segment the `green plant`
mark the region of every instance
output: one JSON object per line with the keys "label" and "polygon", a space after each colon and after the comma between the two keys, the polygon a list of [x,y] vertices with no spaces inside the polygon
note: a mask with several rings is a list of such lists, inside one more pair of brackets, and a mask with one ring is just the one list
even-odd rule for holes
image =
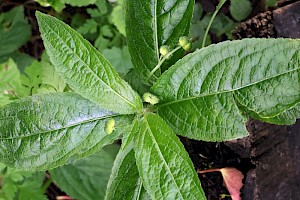
{"label": "green plant", "polygon": [[4,62],[8,60],[8,58],[13,58],[18,64],[22,68],[29,64],[34,60],[26,54],[16,51],[27,42],[31,35],[31,28],[24,16],[24,9],[21,5],[12,9],[8,12],[0,14],[0,63]]}
{"label": "green plant", "polygon": [[44,190],[42,186],[43,184],[44,177],[44,173],[42,172],[28,172],[8,167],[1,163],[0,164],[0,200],[15,199],[23,200],[30,199],[40,199],[42,200],[47,199],[44,195]]}
{"label": "green plant", "polygon": [[[28,170],[44,170],[54,168],[92,154],[117,139],[122,138],[122,146],[115,160],[106,193],[105,199],[205,199],[197,174],[188,155],[176,134],[197,140],[214,141],[223,141],[247,136],[245,122],[249,116],[264,121],[279,124],[293,124],[299,115],[300,87],[299,71],[300,41],[289,39],[247,39],[239,41],[228,41],[206,47],[182,57],[184,52],[179,44],[179,38],[188,34],[194,4],[193,0],[156,1],[156,5],[147,1],[125,1],[126,31],[128,46],[135,72],[147,86],[151,86],[150,92],[144,97],[147,102],[143,104],[139,94],[134,91],[128,83],[121,79],[109,62],[79,34],[62,22],[52,17],[38,12],[37,17],[44,44],[51,61],[59,75],[64,79],[74,92],[40,94],[14,101],[0,108],[0,160],[7,165]],[[171,49],[167,55],[161,56],[158,49],[165,44]],[[114,119],[114,129],[106,131],[107,123]]]}

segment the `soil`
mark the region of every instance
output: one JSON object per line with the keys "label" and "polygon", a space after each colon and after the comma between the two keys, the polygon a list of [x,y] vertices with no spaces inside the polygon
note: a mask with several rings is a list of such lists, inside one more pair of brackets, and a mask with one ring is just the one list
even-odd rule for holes
{"label": "soil", "polygon": [[[300,159],[300,120],[294,126],[280,126],[272,125],[253,120],[248,120],[247,127],[249,131],[249,136],[242,139],[220,143],[196,141],[181,137],[181,139],[193,162],[196,169],[206,169],[228,167],[234,167],[241,171],[245,177],[241,195],[243,200],[293,200],[299,198],[300,194]],[[250,37],[285,37],[300,38],[300,1],[280,1],[277,7],[266,10],[265,1],[252,0],[253,10],[251,17],[239,25],[233,32],[234,38],[239,39]],[[34,14],[35,10],[54,12],[50,9],[41,7],[33,1],[28,0],[21,3],[17,0],[3,0],[0,4],[0,11],[6,11],[17,5],[24,5],[25,9],[25,13],[32,26],[32,36],[29,42],[20,49],[22,51],[36,58],[39,58],[44,48],[39,33],[36,20]],[[218,172],[215,172],[198,175],[208,200],[231,199],[227,190],[224,186],[221,174]],[[66,195],[52,183],[47,190],[48,199],[55,199],[57,196]],[[217,4],[218,0],[198,0],[203,6],[205,12],[212,12]],[[229,10],[229,2],[228,0],[221,10],[222,13],[230,17]],[[74,12],[74,8],[67,8],[65,12],[70,14]],[[212,42],[219,42],[218,38]]]}

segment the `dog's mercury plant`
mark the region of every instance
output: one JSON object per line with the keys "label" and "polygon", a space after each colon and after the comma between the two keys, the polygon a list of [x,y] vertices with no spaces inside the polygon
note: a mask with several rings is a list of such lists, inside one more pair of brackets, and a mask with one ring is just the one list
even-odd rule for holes
{"label": "dog's mercury plant", "polygon": [[[80,35],[64,23],[53,17],[37,12],[36,15],[46,50],[56,70],[74,92],[42,94],[20,99],[0,108],[0,161],[9,166],[29,170],[47,170],[68,163],[69,159],[79,159],[100,150],[104,146],[122,137],[122,146],[116,158],[106,193],[106,199],[178,199],[195,200],[206,199],[192,162],[176,134],[192,139],[208,141],[224,141],[248,136],[244,123],[250,117],[274,124],[293,124],[300,113],[300,40],[292,39],[248,39],[236,41],[227,41],[200,49],[183,57],[182,47],[190,44],[189,39],[181,36],[187,36],[194,6],[194,0],[178,0],[164,1],[136,0],[125,2],[126,35],[129,49],[135,70],[144,83],[151,86],[150,91],[144,95],[144,105],[140,94],[134,91],[128,83],[122,80],[108,61]],[[169,59],[157,66],[162,61],[160,47],[165,45],[176,50]]]}

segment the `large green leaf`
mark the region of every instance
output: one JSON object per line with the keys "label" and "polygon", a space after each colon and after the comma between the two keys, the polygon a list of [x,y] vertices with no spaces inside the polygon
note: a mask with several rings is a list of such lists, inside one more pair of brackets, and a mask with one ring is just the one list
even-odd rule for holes
{"label": "large green leaf", "polygon": [[76,199],[99,199],[97,200],[104,199],[105,193],[106,188],[114,161],[118,151],[118,145],[110,145],[105,147],[100,151],[90,156],[70,164],[56,168],[50,171],[51,177],[54,181],[59,187],[61,189],[69,195]]}
{"label": "large green leaf", "polygon": [[260,115],[260,117],[267,117],[272,118],[284,112],[295,105],[300,101],[300,80],[299,76],[300,62],[300,40],[284,39],[247,39],[239,41],[229,41],[210,46],[197,51],[187,56],[178,62],[159,79],[152,88],[152,91],[162,99],[162,103],[158,105],[159,115],[166,120],[176,133],[191,138],[209,141],[233,139],[245,136],[247,134],[244,125],[245,119],[240,114],[236,101],[250,112],[254,112]]}
{"label": "large green leaf", "polygon": [[76,92],[89,99],[97,103],[104,108],[122,114],[131,114],[142,110],[142,103],[140,98],[125,81],[121,79],[108,61],[87,41],[79,34],[66,24],[53,17],[37,12],[36,14],[44,43],[46,49],[51,61],[59,73]]}
{"label": "large green leaf", "polygon": [[149,196],[145,190],[142,184],[141,178],[140,178],[136,164],[134,151],[133,150],[133,144],[125,148],[120,150],[115,160],[111,175],[108,183],[107,188],[105,199],[110,200],[124,200],[122,199],[131,200],[150,200]]}
{"label": "large green leaf", "polygon": [[[125,1],[125,14],[127,42],[132,59],[133,64],[140,77],[146,82],[150,72],[159,62],[159,48],[163,45],[169,45],[172,49],[178,44],[178,40],[180,36],[188,35],[192,14],[193,12],[194,0],[171,0],[167,1],[161,0],[136,0],[132,1]],[[153,81],[161,74],[158,72],[152,78]]]}
{"label": "large green leaf", "polygon": [[[96,104],[74,93],[49,93],[51,94],[36,95],[31,97],[27,97],[13,102],[0,108],[0,161],[10,166],[28,170],[47,169],[56,167],[90,154],[102,148],[103,146],[112,142],[119,137],[123,130],[127,130],[131,125],[132,117],[128,115],[124,116],[116,114],[101,108]],[[106,120],[114,118],[116,122],[116,130],[109,135],[105,133]]]}
{"label": "large green leaf", "polygon": [[205,196],[200,185],[200,182],[189,157],[178,137],[173,132],[169,126],[158,115],[151,113],[147,113],[142,119],[140,123],[139,133],[134,138],[134,148],[138,169],[144,186],[152,199],[182,199],[191,200],[193,199],[198,200],[205,199]]}
{"label": "large green leaf", "polygon": [[297,119],[300,118],[300,103],[299,103],[294,106],[290,108],[284,112],[274,117],[268,118],[259,116],[258,114],[252,111],[247,110],[244,106],[239,105],[240,108],[244,110],[245,114],[250,116],[251,118],[265,122],[273,124],[282,125],[290,125],[295,124]]}

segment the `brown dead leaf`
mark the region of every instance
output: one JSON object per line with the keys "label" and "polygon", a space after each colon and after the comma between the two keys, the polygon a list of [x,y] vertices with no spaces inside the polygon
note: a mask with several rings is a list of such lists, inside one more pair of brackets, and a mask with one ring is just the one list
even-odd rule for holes
{"label": "brown dead leaf", "polygon": [[229,192],[231,196],[232,200],[241,200],[240,193],[240,191],[243,185],[242,181],[244,177],[242,173],[238,170],[235,168],[231,168],[227,167],[229,168],[221,168],[220,171],[222,174],[225,185]]}

